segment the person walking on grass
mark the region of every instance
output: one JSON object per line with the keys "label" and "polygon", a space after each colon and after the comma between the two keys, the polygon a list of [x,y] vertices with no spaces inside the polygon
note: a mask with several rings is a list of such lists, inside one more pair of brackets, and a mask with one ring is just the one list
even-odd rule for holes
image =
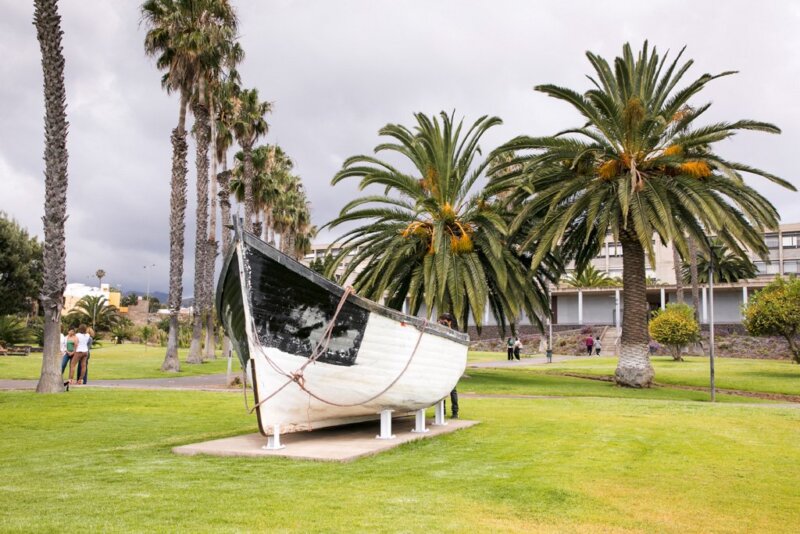
{"label": "person walking on grass", "polygon": [[[89,343],[91,338],[87,332],[87,327],[81,324],[78,329],[78,333],[74,335],[77,339],[77,346],[71,360],[70,367],[70,374],[69,376],[71,384],[77,384],[82,383],[86,369],[85,366],[88,355],[89,347]],[[75,372],[77,366],[77,375],[74,380]]]}
{"label": "person walking on grass", "polygon": [[586,337],[585,342],[585,344],[588,355],[591,356],[593,352],[594,343],[594,339],[590,332],[590,334]]}
{"label": "person walking on grass", "polygon": [[67,335],[61,334],[61,342],[60,349],[63,355],[61,365],[61,370],[62,378],[67,365],[71,360],[77,346],[77,340],[74,329],[69,329]]}
{"label": "person walking on grass", "polygon": [[514,357],[518,362],[520,359],[520,353],[522,348],[522,344],[521,341],[517,335],[515,338],[513,349],[513,353]]}
{"label": "person walking on grass", "polygon": [[596,336],[594,343],[595,355],[600,356],[602,345],[601,341],[600,336]]}
{"label": "person walking on grass", "polygon": [[83,385],[87,384],[88,378],[88,366],[91,355],[91,350],[94,340],[95,335],[95,331],[91,327],[87,327],[87,334],[90,336],[87,345],[87,354],[85,362],[81,373]]}
{"label": "person walking on grass", "polygon": [[509,361],[513,360],[514,356],[514,339],[510,336],[507,340],[507,356]]}

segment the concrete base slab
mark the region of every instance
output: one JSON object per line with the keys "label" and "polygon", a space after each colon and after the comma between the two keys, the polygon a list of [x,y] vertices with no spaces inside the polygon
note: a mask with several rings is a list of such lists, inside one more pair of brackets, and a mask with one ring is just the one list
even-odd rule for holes
{"label": "concrete base slab", "polygon": [[380,421],[374,421],[338,427],[326,428],[309,432],[300,432],[281,435],[281,441],[285,448],[278,450],[267,450],[263,448],[267,443],[267,438],[256,433],[186,445],[173,448],[173,453],[192,456],[200,454],[218,456],[265,457],[282,457],[307,460],[347,462],[366,456],[374,455],[405,443],[449,433],[478,424],[478,421],[449,419],[446,426],[429,426],[429,433],[412,433],[415,423],[413,418],[399,418],[393,420],[393,432],[397,437],[388,441],[374,438],[380,429]]}

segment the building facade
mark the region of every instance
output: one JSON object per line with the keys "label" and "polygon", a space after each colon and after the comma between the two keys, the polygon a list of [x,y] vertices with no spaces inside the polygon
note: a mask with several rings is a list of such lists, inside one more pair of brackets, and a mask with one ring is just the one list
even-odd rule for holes
{"label": "building facade", "polygon": [[[779,275],[792,275],[800,272],[800,223],[780,225],[778,232],[765,233],[765,242],[769,250],[769,261],[765,261],[754,254],[748,254],[757,268],[757,277],[732,284],[715,284],[714,299],[714,320],[719,323],[739,324],[742,320],[742,306],[748,301],[750,293],[761,289]],[[621,315],[621,288],[588,288],[580,289],[562,286],[553,290],[554,324],[569,325],[618,325]],[[655,280],[657,284],[647,287],[647,298],[651,311],[677,301],[677,292],[672,247],[655,243],[655,265],[648,265],[647,276]],[[622,277],[622,255],[621,246],[608,237],[599,256],[592,261],[594,268],[613,277]],[[710,300],[707,283],[702,285],[698,304],[692,303],[691,288],[684,283],[684,300],[687,304],[695,305],[700,312],[701,323],[707,323],[710,316]]]}

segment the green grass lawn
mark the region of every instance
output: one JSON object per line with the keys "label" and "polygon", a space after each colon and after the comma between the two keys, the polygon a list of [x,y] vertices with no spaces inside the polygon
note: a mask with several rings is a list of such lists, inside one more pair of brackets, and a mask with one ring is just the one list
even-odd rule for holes
{"label": "green grass lawn", "polygon": [[[800,395],[800,365],[794,364],[787,360],[769,360],[718,358],[715,361],[716,386],[720,388],[796,395]],[[656,357],[652,359],[655,370],[655,379],[658,383],[709,387],[709,359],[702,357],[689,357],[683,362],[677,362],[668,357]],[[588,358],[550,364],[544,369],[554,372],[571,372],[596,375],[613,375],[617,359],[612,357]]]}
{"label": "green grass lawn", "polygon": [[0,531],[41,532],[78,528],[89,531],[234,532],[249,531],[430,532],[443,531],[500,532],[794,532],[800,519],[800,410],[789,408],[622,399],[463,399],[462,416],[482,421],[478,426],[446,436],[404,445],[384,454],[343,465],[267,458],[181,457],[169,452],[176,445],[256,430],[255,418],[245,415],[240,396],[227,393],[81,389],[56,396],[22,392],[0,392],[0,418],[4,422],[0,448]]}
{"label": "green grass lawn", "polygon": [[[603,397],[631,399],[710,401],[710,392],[684,390],[666,387],[654,387],[646,389],[619,388],[614,383],[568,377],[547,373],[536,368],[515,368],[511,369],[468,369],[464,378],[459,382],[458,389],[459,393],[555,396],[574,397]],[[732,395],[716,394],[717,402],[768,402],[760,399]]]}
{"label": "green grass lawn", "polygon": [[[715,363],[716,384],[718,388],[795,395],[800,395],[800,366],[788,360],[768,360],[725,358],[716,358]],[[687,357],[685,362],[677,362],[668,357],[651,357],[655,372],[655,379],[657,383],[705,387],[709,387],[709,359],[704,357]],[[528,368],[541,372],[561,373],[568,372],[599,376],[613,376],[617,361],[616,357],[587,357]],[[501,361],[506,359],[506,355],[498,352],[470,352],[469,361]],[[468,370],[468,374],[473,374],[474,370]]]}
{"label": "green grass lawn", "polygon": [[[107,343],[99,347],[92,347],[89,369],[89,379],[124,379],[203,375],[227,372],[227,360],[219,358],[199,365],[189,365],[184,362],[189,349],[180,349],[181,373],[164,373],[160,369],[165,353],[164,347],[135,344],[112,345]],[[41,371],[41,353],[34,353],[26,357],[0,357],[0,379],[38,379]],[[234,373],[241,370],[238,360],[234,358],[233,367]]]}

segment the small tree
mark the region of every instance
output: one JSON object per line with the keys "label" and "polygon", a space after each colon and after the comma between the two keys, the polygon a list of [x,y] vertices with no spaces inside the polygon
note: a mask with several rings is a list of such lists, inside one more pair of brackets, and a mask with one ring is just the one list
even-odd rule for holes
{"label": "small tree", "polygon": [[681,354],[685,346],[699,339],[700,331],[699,326],[694,316],[694,310],[690,305],[679,304],[669,304],[665,309],[655,312],[649,326],[649,332],[651,337],[661,344],[668,346],[674,360],[683,361]]}
{"label": "small tree", "polygon": [[744,310],[745,319],[744,324],[750,334],[756,336],[764,336],[773,335],[782,336],[786,339],[795,362],[800,364],[800,346],[797,338],[800,333],[800,279],[796,277],[785,279],[779,277],[761,291],[753,295]]}

